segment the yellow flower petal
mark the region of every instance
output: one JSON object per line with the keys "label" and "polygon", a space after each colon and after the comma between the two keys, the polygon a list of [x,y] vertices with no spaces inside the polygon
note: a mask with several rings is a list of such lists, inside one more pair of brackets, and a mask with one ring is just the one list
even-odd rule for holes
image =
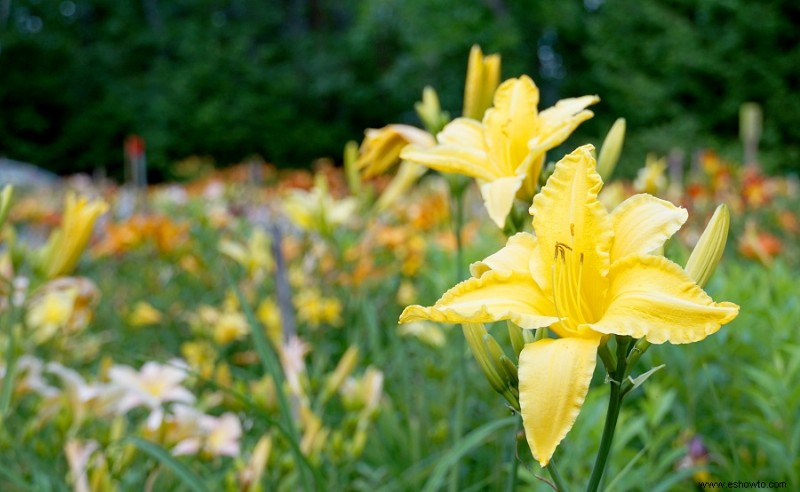
{"label": "yellow flower petal", "polygon": [[483,137],[483,128],[480,122],[467,118],[457,118],[452,121],[437,135],[437,139],[440,144],[444,144],[467,148],[482,152],[486,152],[486,148]]}
{"label": "yellow flower petal", "polygon": [[513,176],[509,177],[498,178],[492,181],[481,183],[480,187],[480,191],[490,218],[496,225],[502,229],[505,224],[506,218],[511,210],[517,192],[521,186],[524,176]]}
{"label": "yellow flower petal", "polygon": [[661,256],[630,256],[614,264],[608,274],[611,281],[608,293],[610,303],[605,313],[599,321],[589,325],[595,331],[606,334],[628,335],[634,338],[645,338],[652,343],[658,344],[668,341],[675,344],[696,342],[719,330],[721,326],[733,320],[738,315],[739,305],[727,302],[715,303],[688,275],[681,267]]}
{"label": "yellow flower petal", "polygon": [[404,148],[400,155],[401,159],[423,165],[427,167],[441,172],[459,174],[479,179],[490,181],[496,177],[494,173],[486,167],[486,153],[475,149],[444,144],[428,149],[424,149],[418,146],[410,145]]}
{"label": "yellow flower petal", "polygon": [[520,172],[527,172],[532,156],[527,144],[536,130],[537,120],[537,107],[539,99],[539,90],[528,76],[523,76],[518,79],[509,79],[500,85],[494,95],[494,107],[487,111],[483,121],[490,160],[501,169],[506,176]]}
{"label": "yellow flower petal", "polygon": [[540,126],[535,136],[528,144],[531,151],[537,155],[545,152],[563,143],[580,124],[593,116],[593,111],[583,109],[600,101],[598,96],[583,96],[582,97],[560,100],[556,105],[541,112],[538,117]]}
{"label": "yellow flower petal", "polygon": [[596,354],[600,339],[600,335],[592,338],[576,338],[544,339],[526,345],[519,357],[519,388],[521,412],[527,440],[534,457],[542,467],[547,466],[556,448],[572,427],[585,400],[596,364]]}
{"label": "yellow flower petal", "polygon": [[611,252],[611,262],[616,261],[630,255],[646,255],[661,247],[684,223],[688,217],[687,211],[668,202],[647,194],[639,194],[629,198],[615,208],[611,214],[611,218],[614,226],[614,240]]}
{"label": "yellow flower petal", "polygon": [[529,233],[524,232],[520,232],[509,238],[505,247],[481,261],[476,262],[470,265],[470,272],[475,277],[479,277],[484,273],[491,270],[495,270],[503,272],[515,272],[528,273],[529,269],[529,261],[537,246],[536,237]]}
{"label": "yellow flower petal", "polygon": [[422,320],[451,323],[484,323],[510,319],[523,328],[530,329],[547,326],[557,321],[552,304],[543,294],[540,288],[527,273],[489,271],[479,278],[472,278],[460,283],[448,291],[431,308],[414,305],[406,307],[400,317],[400,323]]}
{"label": "yellow flower petal", "polygon": [[376,209],[380,211],[385,210],[394,203],[410,189],[414,184],[428,169],[424,167],[409,161],[402,161],[395,176],[381,195],[376,204]]}
{"label": "yellow flower petal", "polygon": [[[595,161],[591,154],[593,146],[584,145],[565,157],[557,164],[553,174],[534,200],[530,212],[533,216],[533,225],[539,245],[539,254],[543,265],[558,265],[556,254],[561,252],[561,259],[579,263],[569,270],[572,279],[563,281],[580,290],[584,298],[581,302],[582,309],[592,311],[590,318],[598,319],[602,312],[600,304],[592,299],[602,299],[608,282],[605,277],[610,264],[610,253],[613,236],[611,221],[606,210],[596,198],[602,186],[602,182],[595,169]],[[532,274],[544,273],[545,279],[536,279],[549,293],[552,289],[552,283],[547,277],[551,272],[532,272]]]}
{"label": "yellow flower petal", "polygon": [[394,124],[378,129],[366,129],[365,137],[360,150],[360,155],[355,163],[356,168],[360,169],[366,179],[384,173],[397,162],[402,148],[411,143],[418,145],[424,148],[435,146],[436,142],[433,136],[425,131],[409,125]]}

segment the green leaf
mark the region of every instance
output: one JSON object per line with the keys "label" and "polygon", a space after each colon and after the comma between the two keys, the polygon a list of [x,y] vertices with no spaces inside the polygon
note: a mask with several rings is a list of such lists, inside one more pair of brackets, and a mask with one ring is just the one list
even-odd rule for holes
{"label": "green leaf", "polygon": [[498,431],[503,428],[514,424],[519,417],[514,416],[490,422],[480,427],[467,435],[452,449],[441,457],[432,474],[425,486],[422,492],[431,492],[440,489],[449,470],[466,454],[483,443],[484,440]]}
{"label": "green leaf", "polygon": [[132,444],[140,450],[159,461],[163,465],[169,469],[190,489],[195,492],[208,492],[208,489],[203,482],[201,477],[183,463],[179,461],[167,451],[163,448],[146,440],[133,436],[129,436],[122,441]]}

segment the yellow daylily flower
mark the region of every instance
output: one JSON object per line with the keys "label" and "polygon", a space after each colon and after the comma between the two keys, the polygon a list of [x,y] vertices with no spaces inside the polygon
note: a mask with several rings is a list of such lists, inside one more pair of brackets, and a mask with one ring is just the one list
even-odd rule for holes
{"label": "yellow daylily flower", "polygon": [[303,230],[315,231],[324,235],[331,234],[336,227],[352,219],[358,206],[357,198],[351,197],[336,199],[330,194],[327,182],[322,174],[317,174],[315,178],[315,186],[309,191],[298,189],[292,190],[282,203],[285,212],[293,223]]}
{"label": "yellow daylily flower", "polygon": [[162,313],[146,301],[139,301],[134,306],[134,307],[128,316],[128,323],[134,326],[143,326],[152,325],[160,323],[163,319]]}
{"label": "yellow daylily flower", "polygon": [[399,124],[391,124],[379,129],[366,129],[365,137],[360,150],[360,154],[355,165],[360,170],[363,177],[367,179],[384,173],[399,161],[401,151],[406,146],[412,143],[426,148],[435,145],[435,138],[428,132],[409,125]]}
{"label": "yellow daylily flower", "polygon": [[64,213],[60,227],[52,232],[41,254],[43,258],[42,267],[44,275],[48,279],[70,274],[74,269],[80,256],[89,240],[96,220],[108,210],[108,204],[102,200],[89,201],[85,196],[78,198],[74,193],[70,193],[66,196]]}
{"label": "yellow daylily flower", "polygon": [[518,374],[521,412],[528,442],[536,460],[546,467],[559,443],[570,430],[583,404],[595,366],[597,351],[605,335],[625,335],[655,343],[691,343],[705,338],[736,317],[740,307],[728,302],[715,303],[680,266],[655,253],[685,223],[687,211],[648,194],[634,195],[608,213],[596,197],[602,186],[590,145],[583,146],[561,160],[530,208],[535,234],[520,233],[510,238],[504,249],[471,266],[472,277],[449,290],[432,307],[408,306],[401,315],[401,323],[425,319],[453,323],[483,323],[509,319],[527,330],[549,326],[560,338],[546,338],[526,345],[520,354]]}
{"label": "yellow daylily flower", "polygon": [[533,81],[527,75],[501,83],[494,95],[494,106],[485,112],[482,123],[469,118],[457,118],[447,125],[437,136],[438,145],[427,150],[413,145],[404,148],[400,155],[402,159],[418,163],[441,172],[460,174],[475,178],[480,186],[480,191],[491,219],[502,228],[516,196],[520,190],[532,194],[529,186],[522,190],[524,182],[535,183],[538,179],[546,151],[560,145],[580,123],[592,117],[594,113],[584,108],[600,100],[597,96],[587,96],[559,101],[554,107],[538,112],[539,92]]}
{"label": "yellow daylily flower", "polygon": [[647,154],[645,166],[639,170],[633,184],[635,190],[641,192],[652,194],[660,194],[666,189],[667,183],[667,178],[665,174],[667,167],[667,163],[666,158],[659,158],[654,154]]}

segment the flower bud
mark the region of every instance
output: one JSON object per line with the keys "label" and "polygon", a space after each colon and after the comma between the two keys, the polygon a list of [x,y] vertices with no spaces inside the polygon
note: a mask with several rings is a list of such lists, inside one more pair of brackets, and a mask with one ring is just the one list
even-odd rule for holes
{"label": "flower bud", "polygon": [[356,164],[358,157],[358,144],[354,141],[348,141],[344,148],[343,159],[346,180],[351,194],[355,195],[359,194],[361,187],[361,180],[358,167]]}
{"label": "flower bud", "polygon": [[723,205],[718,206],[716,210],[697,243],[688,260],[685,269],[688,274],[702,287],[706,285],[713,273],[723,254],[727,239],[730,222],[730,216],[727,206]]}
{"label": "flower bud", "polygon": [[612,126],[605,138],[601,148],[597,162],[597,170],[604,182],[610,178],[618,162],[624,141],[626,129],[626,120],[623,118],[618,118]]}
{"label": "flower bud", "polygon": [[426,86],[423,90],[422,101],[415,103],[415,110],[424,126],[430,133],[434,135],[441,131],[451,118],[448,113],[442,111],[437,93],[432,87]]}
{"label": "flower bud", "polygon": [[358,362],[359,352],[357,346],[350,346],[341,358],[333,373],[330,374],[326,382],[322,395],[322,401],[326,401],[331,396],[339,389],[345,380],[352,372]]}
{"label": "flower bud", "polygon": [[507,325],[509,336],[514,351],[518,357],[524,347],[525,343],[523,332],[523,329],[508,319]]}
{"label": "flower bud", "polygon": [[6,185],[0,193],[0,229],[2,229],[10,209],[10,204],[13,193],[13,185]]}
{"label": "flower bud", "polygon": [[483,324],[479,323],[464,323],[462,327],[464,335],[472,353],[492,388],[499,393],[503,393],[507,386],[496,367],[492,362],[489,354],[483,340],[484,335],[488,334]]}
{"label": "flower bud", "polygon": [[466,80],[462,116],[481,121],[485,112],[491,105],[495,90],[499,84],[501,60],[499,54],[484,56],[479,46],[473,45],[470,52]]}
{"label": "flower bud", "polygon": [[505,382],[504,386],[510,386],[512,382],[517,379],[516,368],[512,362],[511,366],[515,368],[512,369],[502,361],[504,358],[510,362],[503,350],[495,339],[491,335],[487,333],[482,338],[484,344],[490,359],[496,370],[501,377]]}
{"label": "flower bud", "polygon": [[744,103],[740,106],[740,137],[744,142],[753,141],[757,141],[761,138],[763,116],[761,106],[757,103],[750,102]]}

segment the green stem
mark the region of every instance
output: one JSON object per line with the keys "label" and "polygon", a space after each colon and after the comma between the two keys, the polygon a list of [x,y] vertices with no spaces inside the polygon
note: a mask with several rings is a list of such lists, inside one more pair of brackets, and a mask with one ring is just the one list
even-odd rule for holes
{"label": "green stem", "polygon": [[463,258],[464,254],[463,247],[463,237],[462,233],[464,222],[464,189],[456,191],[454,198],[454,212],[453,225],[456,242],[456,268],[455,270],[457,283],[463,281]]}
{"label": "green stem", "polygon": [[[464,337],[458,337],[457,347],[458,353],[458,372],[456,392],[456,399],[453,434],[454,440],[454,447],[457,447],[462,436],[464,424],[465,389],[466,381],[466,368],[465,341]],[[453,200],[453,216],[452,221],[456,244],[456,264],[455,272],[457,284],[463,280],[463,243],[462,232],[464,221],[464,186],[451,186],[451,196]],[[451,472],[448,487],[449,492],[457,492],[459,488],[459,459],[454,465]]]}
{"label": "green stem", "polygon": [[608,408],[599,449],[586,492],[596,492],[599,486],[606,467],[621,408],[623,396],[621,385],[622,380],[625,376],[627,363],[626,357],[630,338],[626,337],[617,337],[617,365],[611,374],[611,387]]}
{"label": "green stem", "polygon": [[8,323],[8,335],[5,373],[2,383],[2,391],[0,394],[0,425],[4,421],[10,405],[15,376],[16,364],[16,338],[15,327],[21,318],[22,309],[15,304],[16,293],[12,288],[8,296],[8,310],[6,314],[6,319]]}
{"label": "green stem", "polygon": [[555,461],[552,457],[550,461],[546,467],[556,488],[560,492],[567,492],[567,489],[557,469]]}
{"label": "green stem", "polygon": [[505,488],[506,492],[513,492],[516,490],[518,477],[518,469],[519,459],[517,454],[518,448],[518,436],[522,426],[522,422],[521,418],[518,418],[513,429],[513,437],[511,453],[511,469],[507,479]]}

